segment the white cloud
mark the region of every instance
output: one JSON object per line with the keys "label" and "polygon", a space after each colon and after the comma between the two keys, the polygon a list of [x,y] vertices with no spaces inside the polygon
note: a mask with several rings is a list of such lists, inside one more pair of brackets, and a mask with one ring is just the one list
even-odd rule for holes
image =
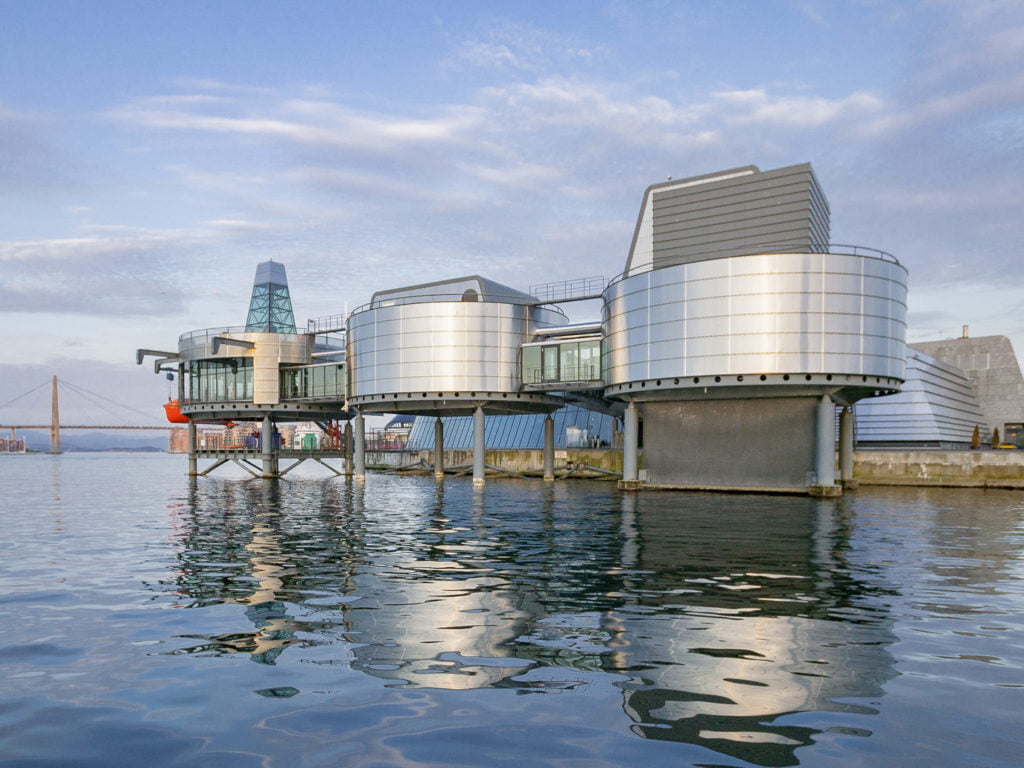
{"label": "white cloud", "polygon": [[471,66],[483,69],[537,73],[581,64],[588,64],[605,56],[602,46],[588,45],[572,37],[556,33],[527,23],[503,19],[494,19],[479,28],[476,35],[457,44],[451,66]]}
{"label": "white cloud", "polygon": [[[111,110],[107,116],[123,123],[153,129],[247,135],[270,140],[283,140],[301,145],[383,152],[404,148],[413,149],[426,145],[464,142],[481,121],[479,111],[472,108],[441,108],[435,117],[418,119],[357,111],[332,102],[282,99],[252,103],[236,100],[208,99],[192,94],[181,97],[163,96],[142,99]],[[213,115],[209,109],[200,112],[200,108],[221,107]]]}
{"label": "white cloud", "polygon": [[840,122],[854,125],[884,109],[886,105],[883,99],[869,92],[858,91],[841,98],[833,99],[817,96],[772,95],[762,89],[722,91],[713,95],[714,99],[727,110],[723,117],[727,123],[773,125],[798,128],[818,128]]}
{"label": "white cloud", "polygon": [[974,120],[991,111],[1007,108],[1019,111],[1024,100],[1024,73],[1015,73],[1009,76],[972,84],[960,90],[932,95],[915,104],[902,104],[899,108],[866,123],[860,131],[865,137],[883,137],[890,133],[941,123],[949,124],[963,117]]}

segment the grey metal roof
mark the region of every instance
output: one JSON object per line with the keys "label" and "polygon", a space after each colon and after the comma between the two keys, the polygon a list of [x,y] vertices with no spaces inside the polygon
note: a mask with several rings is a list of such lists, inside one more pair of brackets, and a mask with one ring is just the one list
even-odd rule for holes
{"label": "grey metal roof", "polygon": [[254,284],[263,284],[270,283],[287,286],[287,280],[285,264],[269,260],[258,264],[254,280]]}
{"label": "grey metal roof", "polygon": [[[477,275],[472,275],[440,281],[426,283],[379,291],[372,295],[371,306],[379,306],[388,302],[403,303],[410,301],[428,301],[432,300],[445,301],[470,300],[519,304],[531,304],[538,300],[533,296]],[[475,293],[467,294],[468,290]]]}

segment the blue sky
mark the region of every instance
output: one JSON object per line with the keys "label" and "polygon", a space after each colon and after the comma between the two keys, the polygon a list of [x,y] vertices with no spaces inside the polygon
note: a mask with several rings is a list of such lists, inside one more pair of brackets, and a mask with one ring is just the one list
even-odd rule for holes
{"label": "blue sky", "polygon": [[0,364],[0,404],[55,373],[142,407],[165,398],[164,383],[132,362],[135,347],[173,348],[181,331],[243,323],[255,264],[270,257],[286,263],[298,321],[357,307],[376,290],[477,272],[514,287],[622,271],[643,189],[651,183],[751,164],[767,169],[810,160],[832,205],[832,241],[887,249],[910,269],[910,341],[953,337],[968,323],[973,335],[1007,333],[1024,350],[1024,215],[1024,4],[1018,1],[538,2],[71,2],[0,0],[0,316],[5,338]]}

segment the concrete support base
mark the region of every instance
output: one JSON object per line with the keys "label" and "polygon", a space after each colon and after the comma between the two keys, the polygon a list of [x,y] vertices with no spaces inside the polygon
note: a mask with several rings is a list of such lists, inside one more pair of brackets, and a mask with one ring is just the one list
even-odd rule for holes
{"label": "concrete support base", "polygon": [[839,485],[813,485],[808,487],[808,494],[813,497],[820,498],[833,498],[841,496],[843,492],[843,487]]}
{"label": "concrete support base", "polygon": [[[821,395],[679,401],[652,401],[644,403],[644,460],[647,487],[709,489],[740,491],[806,494],[810,485],[834,486],[836,481],[826,472],[834,460],[831,423],[826,417],[819,420],[819,409],[825,417]],[[623,480],[640,479],[630,475],[625,447]],[[829,403],[828,412],[834,420],[834,407]],[[825,438],[819,442],[819,425]],[[826,476],[824,480],[817,475],[820,469]],[[630,429],[627,408],[626,431]],[[821,444],[820,463],[817,448]]]}
{"label": "concrete support base", "polygon": [[620,490],[625,490],[632,491],[644,489],[644,484],[638,480],[620,480],[617,485]]}

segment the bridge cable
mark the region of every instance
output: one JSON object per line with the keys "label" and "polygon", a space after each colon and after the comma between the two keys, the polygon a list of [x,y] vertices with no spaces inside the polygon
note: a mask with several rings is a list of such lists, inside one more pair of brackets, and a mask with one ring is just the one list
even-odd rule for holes
{"label": "bridge cable", "polygon": [[[135,426],[121,413],[115,411],[101,401],[107,399],[64,380],[58,380],[61,385],[64,385],[72,392],[87,400],[92,405],[104,411],[115,420],[127,426]],[[108,401],[115,405],[122,405],[110,400]],[[128,406],[121,406],[127,409]]]}
{"label": "bridge cable", "polygon": [[91,391],[85,388],[62,379],[58,379],[60,383],[65,384],[79,391],[80,394],[86,394],[98,399],[132,412],[148,420],[154,418],[153,414],[125,404]]}
{"label": "bridge cable", "polygon": [[52,383],[48,380],[26,392],[1,405],[0,408],[4,408],[25,397]]}

